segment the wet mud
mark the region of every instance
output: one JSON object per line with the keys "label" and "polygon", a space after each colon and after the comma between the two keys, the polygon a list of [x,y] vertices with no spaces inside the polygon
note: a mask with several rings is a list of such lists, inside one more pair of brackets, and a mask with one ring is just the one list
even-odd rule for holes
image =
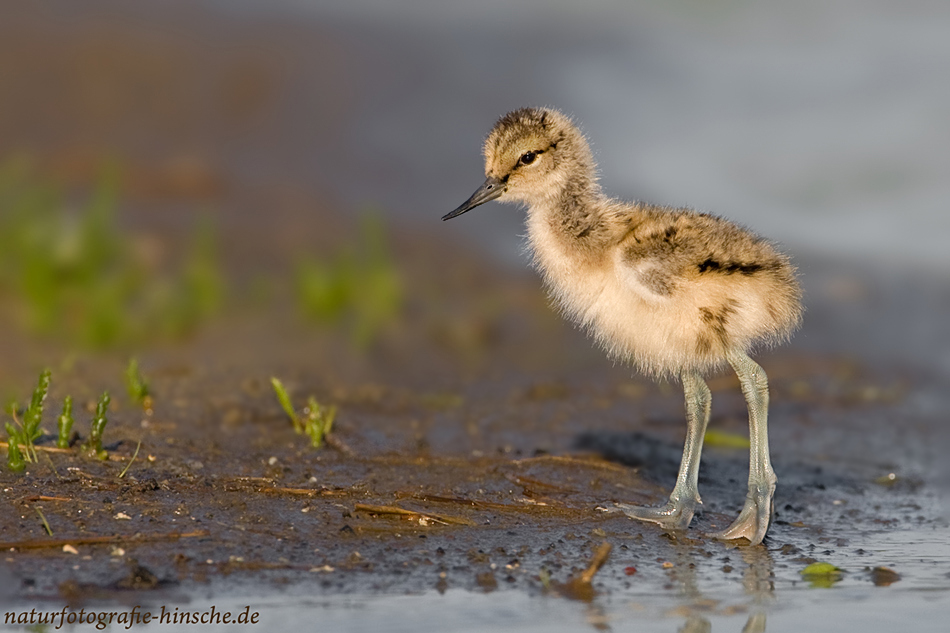
{"label": "wet mud", "polygon": [[[200,586],[215,594],[282,592],[287,586],[317,587],[327,594],[410,593],[434,589],[549,591],[581,573],[602,542],[615,546],[608,563],[594,578],[592,590],[610,595],[636,584],[671,589],[696,574],[736,575],[790,573],[818,560],[835,560],[869,583],[888,582],[869,570],[895,563],[861,551],[864,534],[945,529],[933,490],[911,464],[914,456],[886,431],[895,418],[925,434],[931,421],[906,418],[910,376],[867,373],[851,362],[788,353],[768,355],[762,364],[771,372],[773,459],[779,478],[775,521],[763,548],[706,539],[703,532],[728,524],[742,505],[748,461],[742,448],[706,448],[699,479],[704,503],[690,530],[671,532],[604,511],[613,501],[662,504],[675,478],[683,431],[680,396],[675,385],[655,385],[604,364],[580,374],[538,371],[469,381],[457,376],[434,378],[443,390],[435,393],[405,382],[398,371],[367,384],[320,376],[320,362],[282,362],[281,341],[267,341],[273,359],[292,380],[294,394],[312,393],[341,407],[333,445],[316,450],[294,431],[269,388],[260,361],[224,372],[157,353],[144,357],[143,370],[153,378],[154,409],[149,415],[129,403],[112,413],[106,440],[110,461],[83,460],[72,453],[49,452],[24,474],[0,474],[7,508],[0,525],[9,600],[121,600],[131,592],[154,592],[163,598],[184,600]],[[746,406],[733,379],[713,380],[713,429],[742,435]],[[109,361],[82,360],[63,380],[77,391]]]}

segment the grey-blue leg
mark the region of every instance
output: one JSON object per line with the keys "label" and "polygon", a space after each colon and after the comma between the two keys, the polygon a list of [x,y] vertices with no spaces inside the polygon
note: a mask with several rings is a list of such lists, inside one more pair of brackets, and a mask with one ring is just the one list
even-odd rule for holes
{"label": "grey-blue leg", "polygon": [[698,487],[698,472],[704,436],[710,414],[711,394],[706,384],[700,375],[695,373],[685,373],[682,377],[686,404],[687,432],[682,459],[676,484],[666,505],[658,508],[654,508],[622,504],[615,504],[619,509],[632,518],[658,523],[666,527],[684,530],[692,520],[696,505],[701,503]]}
{"label": "grey-blue leg", "polygon": [[769,399],[767,377],[763,369],[743,352],[734,352],[729,355],[728,360],[737,373],[749,410],[750,438],[750,463],[747,498],[739,516],[727,529],[708,535],[713,537],[726,540],[746,538],[754,545],[760,543],[764,538],[773,514],[772,500],[777,480],[770,462],[767,427],[767,418]]}

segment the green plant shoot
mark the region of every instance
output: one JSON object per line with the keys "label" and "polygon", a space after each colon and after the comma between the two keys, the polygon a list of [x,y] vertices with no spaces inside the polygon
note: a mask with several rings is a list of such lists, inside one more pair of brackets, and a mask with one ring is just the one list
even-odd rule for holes
{"label": "green plant shoot", "polygon": [[108,454],[102,447],[102,437],[104,429],[107,423],[107,411],[110,400],[109,392],[104,392],[98,401],[94,418],[91,425],[90,435],[83,447],[88,456],[102,460],[106,459]]}
{"label": "green plant shoot", "polygon": [[19,447],[19,435],[17,430],[8,421],[5,426],[8,434],[8,449],[7,462],[10,469],[15,472],[22,472],[25,468],[25,461],[22,453]]}
{"label": "green plant shoot", "polygon": [[24,436],[28,441],[28,446],[32,448],[32,442],[41,435],[40,425],[45,401],[47,397],[50,385],[51,377],[51,371],[45,368],[41,373],[39,379],[38,384],[32,395],[31,402],[23,417],[23,426]]}
{"label": "green plant shoot", "polygon": [[298,262],[295,271],[295,284],[298,306],[307,318],[322,324],[336,327],[344,326],[348,329],[351,342],[357,350],[365,350],[378,338],[387,325],[396,320],[401,310],[403,299],[403,288],[399,272],[388,252],[384,225],[378,217],[368,213],[361,221],[358,239],[344,247],[334,258],[321,261],[306,258]]}
{"label": "green plant shoot", "polygon": [[313,396],[309,397],[307,407],[303,410],[304,416],[298,415],[293,406],[288,393],[286,389],[279,379],[272,377],[271,382],[278,400],[281,406],[292,422],[296,433],[309,435],[313,448],[320,448],[326,435],[330,433],[337,411],[336,406],[322,407]]}
{"label": "green plant shoot", "polygon": [[131,400],[147,409],[151,408],[151,400],[148,382],[142,375],[140,371],[137,359],[133,357],[130,361],[125,373],[125,379],[127,391]]}
{"label": "green plant shoot", "polygon": [[306,434],[311,438],[311,445],[315,448],[320,448],[326,435],[330,433],[337,410],[336,406],[332,406],[325,408],[321,407],[312,395],[308,401],[308,405],[304,412],[305,416],[304,425]]}
{"label": "green plant shoot", "polygon": [[[15,470],[13,464],[19,464],[21,460],[28,462],[38,462],[34,442],[42,433],[40,427],[44,404],[49,390],[51,374],[50,369],[46,369],[41,372],[37,386],[33,393],[30,404],[23,415],[22,422],[17,419],[17,407],[15,403],[11,404],[9,412],[13,418],[15,424],[6,423],[5,427],[9,436],[9,444],[14,447],[11,451],[8,447],[8,461]],[[26,450],[21,452],[19,444],[23,446]]]}
{"label": "green plant shoot", "polygon": [[72,397],[67,395],[64,400],[62,413],[57,419],[58,435],[56,444],[58,448],[65,449],[69,447],[70,438],[74,421],[72,414],[72,405],[73,407]]}
{"label": "green plant shoot", "polygon": [[290,397],[286,389],[280,380],[275,377],[271,377],[271,382],[277,398],[281,406],[290,419],[296,432],[301,435],[304,431],[304,425],[297,414],[291,402]]}
{"label": "green plant shoot", "polygon": [[144,248],[120,229],[118,195],[121,172],[117,164],[104,165],[97,185],[87,204],[75,208],[62,202],[58,188],[37,178],[28,160],[0,161],[0,294],[23,330],[42,336],[63,339],[71,344],[105,348],[188,334],[212,316],[226,299],[227,283],[220,268],[215,225],[204,222],[195,227],[186,256],[171,266],[158,265]]}

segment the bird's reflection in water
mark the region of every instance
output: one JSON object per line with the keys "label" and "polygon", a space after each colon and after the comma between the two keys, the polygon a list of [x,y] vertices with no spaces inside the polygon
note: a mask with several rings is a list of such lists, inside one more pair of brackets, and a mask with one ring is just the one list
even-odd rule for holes
{"label": "bird's reflection in water", "polygon": [[751,613],[741,633],[764,633],[766,629],[766,617],[765,608],[774,598],[774,561],[768,550],[761,546],[739,548],[746,567],[743,576],[743,586],[745,591],[751,598]]}
{"label": "bird's reflection in water", "polygon": [[[680,608],[674,610],[674,614],[687,617],[685,623],[678,629],[679,633],[707,633],[712,631],[712,625],[708,616],[718,614],[729,614],[730,608],[718,609],[719,601],[703,596],[697,572],[699,568],[693,548],[686,544],[674,541],[676,556],[675,566],[669,572],[670,580],[679,584],[681,596],[686,600]],[[774,596],[774,561],[768,550],[761,546],[745,547],[741,546],[736,548],[745,565],[742,577],[743,590],[749,598],[748,607],[750,613],[741,633],[764,633],[766,629],[766,608]]]}
{"label": "bird's reflection in water", "polygon": [[[672,556],[666,569],[667,581],[663,587],[667,589],[678,589],[681,605],[667,612],[669,616],[686,618],[677,633],[708,633],[712,631],[710,617],[718,615],[728,616],[747,611],[749,615],[741,633],[764,633],[766,629],[766,609],[774,598],[774,561],[769,551],[762,546],[738,546],[733,550],[740,555],[744,564],[742,575],[742,587],[749,600],[744,604],[721,607],[721,600],[704,595],[701,589],[700,572],[704,567],[708,568],[708,555],[702,556],[696,553],[704,551],[707,541],[685,537],[672,531],[668,535],[672,543]],[[621,616],[606,607],[591,586],[586,592],[566,591],[570,583],[556,587],[556,592],[563,597],[586,602],[585,614],[587,623],[596,631],[611,631],[610,622]]]}

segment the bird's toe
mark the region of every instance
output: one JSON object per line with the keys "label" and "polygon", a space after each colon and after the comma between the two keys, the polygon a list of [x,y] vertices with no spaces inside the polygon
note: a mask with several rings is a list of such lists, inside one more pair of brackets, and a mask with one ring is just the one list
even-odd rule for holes
{"label": "bird's toe", "polygon": [[762,542],[768,529],[773,514],[772,498],[770,494],[750,494],[738,518],[726,529],[719,531],[707,533],[707,536],[723,540],[734,540],[742,538],[749,540],[751,545],[756,545]]}
{"label": "bird's toe", "polygon": [[695,509],[695,503],[680,502],[679,504],[670,502],[663,506],[655,508],[618,503],[613,504],[616,508],[631,518],[656,523],[671,529],[687,529],[694,515]]}

